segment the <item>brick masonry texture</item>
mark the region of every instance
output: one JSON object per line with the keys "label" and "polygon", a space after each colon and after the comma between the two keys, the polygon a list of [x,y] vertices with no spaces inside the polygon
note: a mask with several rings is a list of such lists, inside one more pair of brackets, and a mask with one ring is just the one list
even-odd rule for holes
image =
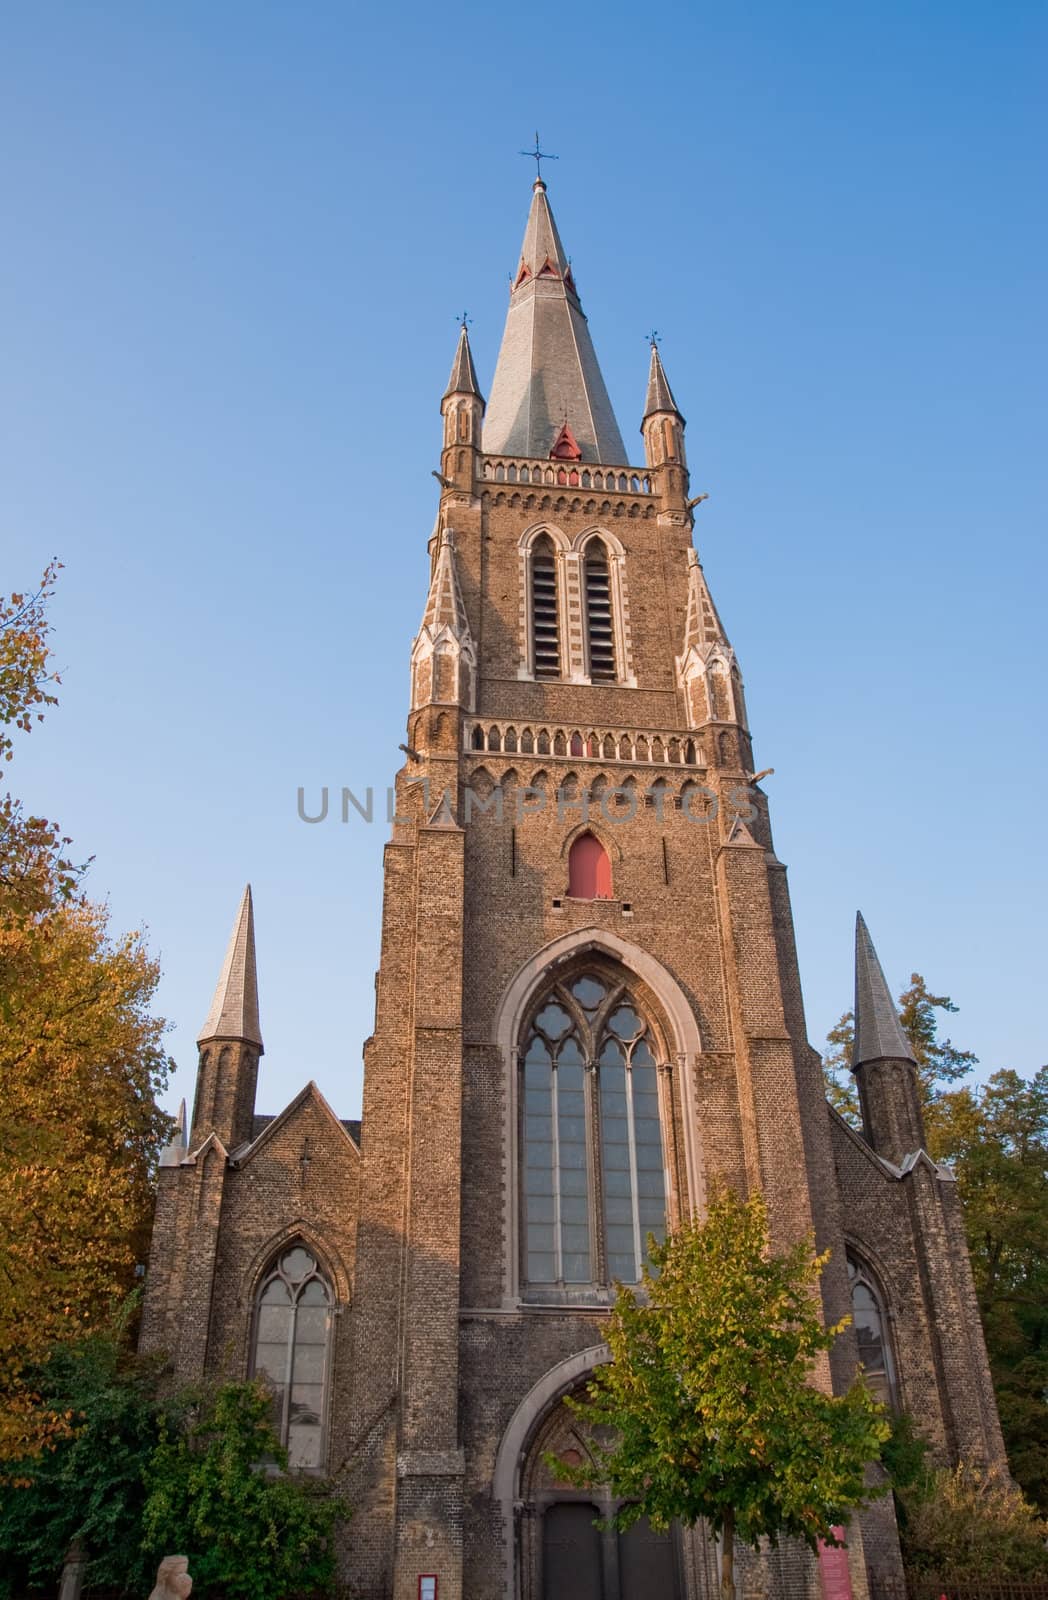
{"label": "brick masonry texture", "polygon": [[[182,1378],[242,1376],[251,1370],[255,1294],[266,1273],[289,1243],[302,1240],[319,1260],[335,1296],[323,1466],[353,1515],[339,1535],[341,1577],[358,1600],[416,1600],[420,1573],[438,1573],[440,1600],[541,1600],[542,1521],[554,1490],[539,1487],[541,1450],[599,1351],[607,1290],[531,1292],[521,1283],[515,1018],[556,971],[587,962],[626,981],[658,1040],[661,1117],[670,1220],[699,1206],[712,1179],[765,1193],[777,1244],[809,1234],[833,1254],[822,1285],[827,1318],[848,1312],[847,1248],[881,1289],[899,1395],[943,1461],[1004,1458],[953,1181],[916,1150],[897,1163],[843,1124],[824,1102],[819,1058],[807,1041],[785,866],[775,858],[765,794],[747,786],[753,763],[749,734],[722,684],[704,721],[678,670],[688,609],[692,519],[684,461],[660,459],[662,432],[645,422],[652,494],[607,495],[486,485],[479,451],[480,397],[451,394],[443,403],[448,420],[437,536],[449,530],[468,630],[436,639],[468,672],[417,671],[392,836],[387,848],[375,1029],[366,1046],[362,1133],[355,1139],[311,1085],[268,1123],[253,1114],[257,1057],[245,1040],[204,1040],[193,1135],[180,1163],[162,1168],[143,1319],[143,1346],[166,1351]],[[527,673],[527,536],[543,526],[565,546],[595,528],[623,553],[619,593],[628,603],[633,684],[536,680]],[[656,730],[699,744],[701,767],[466,749],[475,720],[507,727]],[[853,1592],[862,1600],[872,1579],[898,1575],[900,1553],[889,1501],[857,1517],[849,1533]],[[741,1556],[740,1593],[784,1599],[819,1594],[817,1567],[802,1549]],[[588,825],[611,857],[613,899],[580,901],[567,896],[570,841]],[[694,1600],[716,1593],[711,1549],[701,1532],[675,1535],[676,1592]],[[610,821],[628,806],[583,818],[578,797],[624,787],[640,797],[630,821]],[[841,1389],[854,1374],[858,1346],[850,1329],[815,1381]],[[694,824],[676,802],[696,782],[716,795],[716,816]],[[467,789],[488,802],[501,785],[505,810],[467,813]],[[891,1096],[904,1076],[881,1062],[878,1094]],[[542,789],[547,804],[518,815],[516,794]],[[666,783],[665,802],[643,797],[657,777]]]}

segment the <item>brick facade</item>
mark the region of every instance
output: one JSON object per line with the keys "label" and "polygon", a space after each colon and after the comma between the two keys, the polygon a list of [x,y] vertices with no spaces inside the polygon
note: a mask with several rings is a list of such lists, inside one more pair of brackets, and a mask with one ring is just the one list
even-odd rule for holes
{"label": "brick facade", "polygon": [[[464,330],[446,397],[439,523],[430,547],[432,590],[413,660],[408,759],[397,780],[397,814],[387,851],[375,1031],[365,1048],[363,1131],[340,1122],[311,1085],[275,1120],[252,1119],[258,1029],[215,1001],[222,1035],[204,1039],[193,1135],[164,1160],[146,1293],[143,1344],[169,1352],[181,1377],[250,1372],[257,1289],[282,1251],[301,1241],[317,1260],[334,1297],[321,1463],[352,1510],[339,1559],[351,1592],[367,1600],[416,1600],[419,1574],[438,1573],[440,1600],[541,1600],[545,1516],[564,1499],[541,1473],[540,1452],[564,1425],[562,1402],[599,1359],[606,1286],[528,1285],[522,1239],[521,1031],[550,975],[593,971],[625,985],[658,1045],[658,1097],[668,1217],[699,1207],[712,1176],[766,1194],[774,1239],[783,1246],[810,1232],[834,1253],[822,1286],[828,1319],[850,1308],[846,1248],[878,1284],[892,1348],[897,1394],[944,1460],[1004,1457],[954,1187],[922,1152],[875,1149],[827,1108],[818,1057],[807,1042],[785,867],[774,855],[766,797],[755,779],[739,669],[694,557],[683,425],[656,353],[644,426],[645,466],[499,458],[480,449],[483,410]],[[611,682],[587,677],[586,540],[595,531],[609,556],[617,674]],[[560,675],[534,675],[530,545],[543,532],[556,550]],[[817,1596],[818,1570],[803,1550],[741,1558],[740,1595]],[[900,1566],[890,1503],[881,1500],[850,1531],[853,1593]],[[609,854],[613,898],[582,900],[568,896],[568,850],[587,829]],[[698,1533],[672,1540],[673,1587],[691,1600],[716,1592],[710,1544]],[[632,1600],[633,1546],[601,1550],[605,1600]],[[843,1387],[855,1369],[858,1344],[849,1330],[816,1381]],[[892,1062],[879,1062],[877,1095],[892,1100]]]}

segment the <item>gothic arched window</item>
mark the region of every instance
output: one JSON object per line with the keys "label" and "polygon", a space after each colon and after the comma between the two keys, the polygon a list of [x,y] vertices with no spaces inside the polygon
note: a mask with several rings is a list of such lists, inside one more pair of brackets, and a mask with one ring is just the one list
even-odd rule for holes
{"label": "gothic arched window", "polygon": [[850,1251],[846,1256],[851,1296],[853,1324],[856,1332],[860,1358],[868,1386],[884,1404],[894,1407],[896,1401],[894,1368],[887,1325],[881,1293],[868,1270]]}
{"label": "gothic arched window", "polygon": [[621,981],[587,970],[544,991],[523,1034],[521,1055],[523,1276],[527,1284],[562,1287],[639,1282],[650,1233],[661,1239],[666,1229],[666,1186],[654,1033],[630,992]]}
{"label": "gothic arched window", "polygon": [[573,841],[568,857],[568,897],[587,900],[612,898],[612,876],[610,859],[604,847],[593,833],[584,832]]}
{"label": "gothic arched window", "polygon": [[556,553],[551,539],[545,533],[536,540],[531,552],[531,606],[533,670],[536,677],[557,677],[560,673],[560,656]]}
{"label": "gothic arched window", "polygon": [[583,564],[583,579],[589,675],[593,681],[613,681],[616,677],[616,667],[613,626],[610,571],[607,551],[601,539],[594,538],[586,546]]}
{"label": "gothic arched window", "polygon": [[256,1302],[252,1370],[255,1375],[264,1376],[273,1392],[273,1422],[293,1469],[319,1469],[322,1464],[333,1294],[313,1254],[299,1243],[283,1251],[263,1281]]}

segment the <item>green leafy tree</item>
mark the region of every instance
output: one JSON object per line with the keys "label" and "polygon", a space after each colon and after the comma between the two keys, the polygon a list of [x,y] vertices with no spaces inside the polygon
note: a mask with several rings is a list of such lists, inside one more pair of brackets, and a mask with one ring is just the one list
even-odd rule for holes
{"label": "green leafy tree", "polygon": [[1043,1067],[1028,1082],[1011,1070],[995,1072],[981,1089],[963,1088],[940,1097],[928,1122],[931,1154],[954,1167],[964,1208],[967,1237],[1000,1415],[1012,1470],[1021,1487],[1043,1511],[1048,1511],[1048,1067]]}
{"label": "green leafy tree", "polygon": [[[595,1373],[584,1398],[569,1403],[593,1434],[592,1466],[570,1467],[550,1455],[546,1462],[560,1478],[581,1485],[604,1481],[625,1504],[615,1520],[623,1528],[645,1515],[656,1529],[705,1519],[714,1535],[723,1535],[721,1583],[725,1597],[733,1595],[735,1539],[756,1547],[763,1537],[797,1536],[814,1548],[871,1495],[866,1471],[890,1435],[886,1414],[859,1377],[842,1396],[830,1396],[811,1384],[814,1368],[850,1319],[826,1329],[819,1314],[818,1280],[828,1256],[815,1254],[809,1240],[776,1255],[770,1248],[765,1203],[759,1195],[744,1202],[726,1188],[713,1196],[706,1219],[685,1221],[663,1244],[651,1244],[652,1273],[646,1270],[640,1293],[620,1285],[606,1333],[613,1360]],[[611,1444],[600,1442],[605,1429],[613,1430]]]}
{"label": "green leafy tree", "polygon": [[1048,1576],[1048,1526],[1005,1473],[962,1463],[956,1469],[933,1472],[918,1493],[904,1494],[905,1517],[903,1541],[907,1565],[913,1572],[934,1576],[938,1583],[972,1582],[973,1580]]}
{"label": "green leafy tree", "polygon": [[6,1596],[24,1587],[54,1588],[67,1550],[78,1541],[89,1557],[86,1577],[90,1583],[147,1593],[152,1577],[140,1547],[140,1522],[146,1498],[144,1472],[160,1441],[160,1416],[165,1413],[176,1427],[181,1408],[177,1398],[161,1399],[158,1385],[159,1369],[154,1363],[135,1360],[126,1349],[124,1326],[58,1347],[33,1379],[42,1404],[68,1422],[67,1430],[49,1448],[13,1466],[0,1503],[0,1595]]}
{"label": "green leafy tree", "polygon": [[[995,1072],[981,1089],[959,1083],[978,1062],[975,1055],[938,1036],[940,1015],[958,1011],[949,996],[932,994],[920,974],[912,974],[910,986],[899,997],[900,1019],[917,1064],[929,1154],[954,1168],[964,1208],[966,1231],[1001,1421],[1012,1470],[1023,1489],[1041,1509],[1048,1512],[1048,1068],[1042,1068],[1029,1082],[1010,1070]],[[847,1011],[829,1034],[823,1059],[828,1099],[854,1127],[862,1124],[850,1066],[855,1018]]]}
{"label": "green leafy tree", "polygon": [[270,1397],[259,1384],[228,1384],[211,1391],[172,1390],[161,1362],[134,1357],[126,1347],[127,1308],[116,1328],[56,1347],[35,1378],[41,1397],[67,1420],[68,1427],[47,1449],[18,1463],[0,1500],[0,1595],[4,1600],[28,1587],[54,1590],[68,1548],[76,1541],[86,1553],[88,1583],[132,1594],[147,1594],[161,1558],[175,1550],[189,1555],[195,1594],[233,1600],[259,1600],[326,1591],[334,1567],[330,1537],[335,1512],[323,1483],[280,1474],[288,1461],[270,1427]]}
{"label": "green leafy tree", "polygon": [[854,1013],[848,1010],[827,1034],[825,1051],[823,1055],[823,1067],[826,1095],[831,1104],[851,1127],[860,1128],[862,1121],[858,1093],[851,1071],[852,1050],[854,1038]]}
{"label": "green leafy tree", "polygon": [[[0,601],[0,759],[9,763],[13,758],[16,732],[28,733],[43,719],[45,709],[58,704],[52,688],[61,681],[52,668],[48,606],[62,565],[55,560],[49,563],[35,592],[17,592]],[[10,792],[0,797],[0,905],[5,919],[24,918],[72,896],[83,869],[74,866],[64,853],[69,840],[52,821],[27,814]]]}
{"label": "green leafy tree", "polygon": [[[159,972],[137,935],[113,936],[106,907],[90,904],[55,823],[29,816],[9,793],[0,802],[0,1463],[18,1461],[43,1449],[66,1429],[66,1420],[35,1389],[30,1377],[56,1343],[96,1331],[132,1286],[135,1265],[144,1258],[152,1209],[152,1171],[171,1124],[155,1104],[171,1065],[161,1045],[165,1024],[151,1013]],[[11,760],[15,734],[26,735],[54,701],[47,609],[58,568],[50,564],[36,593],[0,601],[0,757]]]}
{"label": "green leafy tree", "polygon": [[203,1401],[189,1425],[164,1437],[145,1474],[148,1493],[142,1517],[143,1545],[153,1566],[167,1553],[175,1549],[188,1556],[196,1595],[220,1595],[231,1600],[268,1600],[331,1590],[334,1578],[332,1535],[336,1507],[320,1485],[286,1475],[287,1457],[271,1428],[271,1397],[259,1382],[227,1384]]}

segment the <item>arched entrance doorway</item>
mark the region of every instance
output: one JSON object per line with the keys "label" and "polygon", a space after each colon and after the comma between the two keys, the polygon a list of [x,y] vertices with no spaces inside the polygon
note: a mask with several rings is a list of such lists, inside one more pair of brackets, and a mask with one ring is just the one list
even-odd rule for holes
{"label": "arched entrance doorway", "polygon": [[574,1490],[561,1483],[544,1460],[550,1454],[574,1466],[583,1465],[590,1455],[590,1440],[582,1424],[561,1399],[555,1402],[533,1431],[520,1474],[520,1600],[670,1600],[683,1600],[680,1541],[677,1532],[658,1533],[643,1519],[623,1532],[597,1522],[608,1523],[621,1504],[602,1489]]}

